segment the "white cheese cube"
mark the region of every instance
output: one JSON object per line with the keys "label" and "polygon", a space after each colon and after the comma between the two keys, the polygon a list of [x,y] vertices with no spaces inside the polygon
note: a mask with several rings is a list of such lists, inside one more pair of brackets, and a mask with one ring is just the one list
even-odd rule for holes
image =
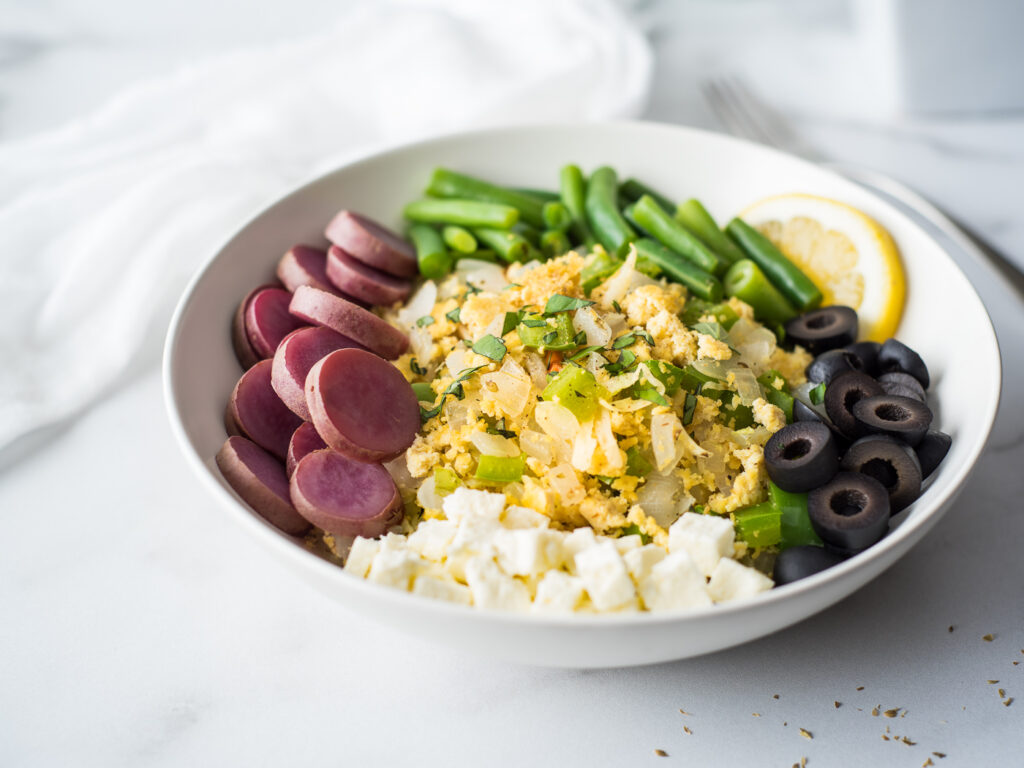
{"label": "white cheese cube", "polygon": [[550,518],[528,507],[516,506],[513,505],[506,508],[502,520],[505,527],[511,529],[540,528],[548,528],[550,522]]}
{"label": "white cheese cube", "polygon": [[380,544],[381,550],[397,551],[405,549],[407,542],[407,537],[401,534],[389,533],[380,539]]}
{"label": "white cheese cube", "polygon": [[621,555],[625,555],[628,551],[640,548],[643,545],[641,536],[636,534],[620,537],[613,540],[616,547]]}
{"label": "white cheese cube", "polygon": [[494,550],[494,536],[497,531],[502,530],[496,516],[492,517],[469,514],[461,518],[457,526],[455,534],[446,551],[446,569],[459,581],[465,581],[465,566],[469,559],[481,555],[493,558]]}
{"label": "white cheese cube", "polygon": [[530,595],[526,586],[514,578],[503,573],[491,557],[478,556],[469,559],[465,566],[466,581],[471,592],[474,605],[487,609],[511,611],[527,611],[530,607]]}
{"label": "white cheese cube", "polygon": [[652,567],[648,576],[640,585],[640,594],[647,608],[653,611],[705,606],[711,605],[712,601],[708,593],[704,576],[700,573],[690,556],[684,551],[670,554]]}
{"label": "white cheese cube", "polygon": [[356,537],[353,542],[344,564],[344,570],[360,578],[365,578],[370,569],[373,560],[378,553],[381,545],[379,540],[360,537]]}
{"label": "white cheese cube", "polygon": [[409,550],[389,549],[382,547],[374,558],[367,577],[369,581],[408,591],[411,585],[412,578],[420,567],[426,564],[419,556]]}
{"label": "white cheese cube", "polygon": [[456,533],[456,525],[452,521],[437,519],[427,519],[420,522],[415,531],[408,536],[407,547],[428,560],[438,562],[443,561],[447,549],[453,540]]}
{"label": "white cheese cube", "polygon": [[480,517],[490,519],[497,523],[505,506],[505,495],[501,494],[469,489],[461,485],[452,493],[443,499],[443,511],[448,519],[457,523],[465,517]]}
{"label": "white cheese cube", "polygon": [[703,575],[709,576],[722,557],[732,557],[735,537],[733,525],[729,517],[686,512],[669,529],[669,553],[683,551],[687,552]]}
{"label": "white cheese cube", "polygon": [[538,576],[552,568],[557,568],[560,564],[562,553],[561,539],[552,531],[544,529],[520,529],[516,530],[498,530],[494,535],[494,544],[499,565],[508,575]]}
{"label": "white cheese cube", "polygon": [[667,553],[662,547],[652,544],[648,544],[636,549],[632,549],[622,556],[630,575],[637,585],[641,584],[648,576],[652,567],[665,558]]}
{"label": "white cheese cube", "polygon": [[596,544],[597,538],[592,528],[588,527],[576,529],[563,537],[563,551],[564,559],[571,573],[575,573],[575,564],[574,559],[576,554],[592,547]]}
{"label": "white cheese cube", "polygon": [[748,567],[730,559],[722,558],[712,573],[708,587],[708,591],[712,599],[716,602],[721,602],[751,597],[757,594],[771,589],[774,585],[773,580],[754,568]]}
{"label": "white cheese cube", "polygon": [[576,570],[596,608],[600,611],[612,610],[634,601],[636,594],[634,586],[624,563],[615,546],[610,540],[605,539],[575,555]]}
{"label": "white cheese cube", "polygon": [[551,570],[539,582],[533,604],[534,612],[572,612],[577,608],[584,596],[584,585],[580,578],[571,576],[563,571]]}
{"label": "white cheese cube", "polygon": [[427,597],[466,605],[470,605],[472,601],[471,593],[469,588],[448,577],[435,575],[428,573],[422,573],[415,578],[412,591],[415,594]]}

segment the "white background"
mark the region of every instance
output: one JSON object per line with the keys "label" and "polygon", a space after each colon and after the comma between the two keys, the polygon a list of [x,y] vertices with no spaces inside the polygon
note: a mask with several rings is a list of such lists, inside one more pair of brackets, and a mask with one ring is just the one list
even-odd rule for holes
{"label": "white background", "polygon": [[[957,505],[910,555],[873,583],[825,613],[767,639],[707,657],[642,669],[581,672],[524,668],[459,655],[377,627],[310,591],[268,558],[204,497],[171,443],[155,369],[126,381],[120,392],[69,426],[64,434],[0,473],[0,766],[320,765],[790,765],[806,755],[809,765],[921,765],[935,749],[937,766],[1024,764],[1024,513],[1021,305],[982,270],[967,263],[1000,332],[1005,364],[1003,405],[991,445]],[[873,61],[848,33],[855,20],[843,3],[663,2],[641,8],[651,25],[658,66],[649,118],[709,127],[717,125],[697,90],[700,78],[715,72],[740,72],[799,123],[807,138],[832,155],[887,171],[944,203],[1010,253],[1023,253],[1024,116],[894,117],[875,97]],[[0,2],[0,141],[47,130],[94,108],[118,89],[222,50],[298,37],[335,18],[339,4],[320,0],[142,3],[68,0],[34,3]],[[870,715],[874,706],[906,708],[906,716],[889,719]],[[887,727],[918,744],[882,740]],[[1017,700],[1003,707],[998,687]]]}

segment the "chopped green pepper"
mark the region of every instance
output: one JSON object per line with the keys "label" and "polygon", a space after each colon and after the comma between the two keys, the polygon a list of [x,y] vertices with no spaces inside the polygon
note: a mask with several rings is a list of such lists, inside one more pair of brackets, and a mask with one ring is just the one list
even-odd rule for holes
{"label": "chopped green pepper", "polygon": [[731,306],[724,302],[716,303],[708,302],[692,296],[686,302],[680,318],[685,325],[692,326],[699,322],[701,318],[710,315],[727,331],[740,317]]}
{"label": "chopped green pepper", "polygon": [[434,403],[436,396],[430,384],[423,382],[416,382],[411,385],[418,401],[423,402],[427,402]]}
{"label": "chopped green pepper", "polygon": [[475,475],[478,480],[504,483],[520,481],[525,467],[525,461],[522,456],[512,457],[501,457],[486,455],[480,455]]}
{"label": "chopped green pepper", "polygon": [[637,446],[633,446],[626,450],[626,474],[638,477],[644,477],[652,470],[653,466],[643,454]]}
{"label": "chopped green pepper", "polygon": [[609,396],[607,392],[597,384],[596,379],[592,373],[575,365],[567,365],[551,380],[542,392],[542,398],[546,401],[553,401],[566,408],[575,415],[580,422],[587,421],[595,415],[599,407],[598,399]]}
{"label": "chopped green pepper", "polygon": [[769,501],[761,503],[734,512],[736,532],[739,538],[752,546],[759,547],[775,546],[781,541],[781,512]]}
{"label": "chopped green pepper", "polygon": [[460,484],[458,475],[452,469],[444,467],[435,467],[433,474],[435,485],[435,490],[438,495],[445,496],[453,492]]}
{"label": "chopped green pepper", "polygon": [[769,482],[769,492],[772,503],[781,513],[781,538],[780,545],[783,549],[794,546],[803,545],[811,545],[822,546],[822,542],[814,530],[809,519],[807,503],[807,494],[786,492],[773,483]]}
{"label": "chopped green pepper", "polygon": [[571,316],[563,311],[547,321],[539,314],[527,315],[517,327],[517,331],[524,346],[560,351],[571,349],[578,346],[575,341],[576,332],[573,326]]}
{"label": "chopped green pepper", "polygon": [[[770,370],[762,374],[757,379],[763,390],[767,401],[781,409],[784,413],[787,423],[793,423],[793,415],[794,399],[789,392],[784,379],[778,371]],[[781,379],[783,383],[781,388],[776,388],[775,383]]]}
{"label": "chopped green pepper", "polygon": [[700,393],[706,397],[717,400],[721,403],[720,415],[724,424],[734,430],[743,429],[753,425],[754,421],[752,408],[737,401],[737,394],[731,390],[712,388],[704,386]]}

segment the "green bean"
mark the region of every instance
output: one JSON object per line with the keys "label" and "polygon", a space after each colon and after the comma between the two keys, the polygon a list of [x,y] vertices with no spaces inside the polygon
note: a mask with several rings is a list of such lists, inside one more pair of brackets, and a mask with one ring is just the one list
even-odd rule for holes
{"label": "green bean", "polygon": [[702,269],[713,274],[723,271],[724,263],[699,240],[661,208],[655,199],[649,195],[644,195],[636,203],[633,209],[633,214],[640,226],[663,244]]}
{"label": "green bean", "polygon": [[728,295],[737,297],[752,307],[758,320],[764,323],[783,324],[798,314],[782,294],[773,285],[754,261],[747,259],[742,259],[731,266],[724,277],[725,290]]}
{"label": "green bean", "polygon": [[519,210],[502,204],[456,199],[423,199],[407,204],[403,212],[405,217],[412,221],[427,223],[452,224],[473,227],[486,227],[509,228],[519,220]]}
{"label": "green bean", "polygon": [[547,229],[566,231],[572,223],[573,218],[567,207],[559,201],[546,202],[543,208],[543,215]]}
{"label": "green bean", "polygon": [[541,230],[523,222],[520,222],[510,228],[510,231],[516,233],[524,238],[534,247],[539,247],[541,235]]}
{"label": "green bean", "polygon": [[739,218],[735,218],[726,226],[726,232],[743,251],[747,257],[755,262],[784,296],[801,312],[820,306],[823,297],[821,292],[807,276],[772,244],[770,240]]}
{"label": "green bean", "polygon": [[534,257],[535,251],[530,242],[521,234],[505,230],[489,228],[476,228],[472,231],[478,241],[492,249],[501,260],[510,263],[518,261],[524,263]]}
{"label": "green bean", "polygon": [[705,270],[701,269],[653,239],[641,238],[634,243],[639,257],[644,257],[657,264],[668,278],[687,287],[691,293],[703,299],[718,302],[723,297],[723,286],[717,278]]}
{"label": "green bean", "polygon": [[536,198],[544,202],[556,201],[560,200],[560,196],[558,192],[533,188],[515,187],[517,188],[511,188],[513,192],[524,195]]}
{"label": "green bean", "polygon": [[617,176],[615,170],[604,165],[593,172],[586,188],[585,209],[588,222],[598,241],[609,251],[619,253],[625,250],[625,246],[636,238],[636,234],[622,216],[617,205]]}
{"label": "green bean", "polygon": [[576,240],[589,246],[594,243],[594,238],[586,218],[585,204],[586,190],[586,183],[582,173],[578,166],[570,164],[563,167],[560,173],[560,185],[561,201],[572,217],[571,233]]}
{"label": "green bean", "polygon": [[468,254],[453,254],[459,262],[462,258],[467,258],[476,260],[487,261],[494,263],[499,263],[500,260],[494,250],[488,249],[481,249],[479,248],[472,253]]}
{"label": "green bean", "polygon": [[652,197],[660,207],[667,211],[672,211],[676,208],[672,200],[649,187],[636,179],[630,178],[619,185],[619,192],[625,199],[631,202],[635,202],[645,195]]}
{"label": "green bean", "polygon": [[512,207],[518,210],[522,220],[541,228],[544,224],[542,214],[543,200],[522,192],[500,186],[443,168],[436,168],[425,193],[433,197],[467,199],[490,203],[496,203]]}
{"label": "green bean", "polygon": [[572,246],[566,234],[563,230],[555,229],[545,231],[542,235],[540,243],[541,250],[547,258],[552,258],[564,254],[571,250]]}
{"label": "green bean", "polygon": [[470,231],[462,227],[454,225],[443,226],[442,233],[442,237],[445,243],[449,247],[461,254],[470,254],[477,250],[477,241]]}
{"label": "green bean", "polygon": [[440,233],[434,228],[425,224],[413,224],[408,231],[408,236],[413,243],[417,258],[420,273],[429,279],[437,279],[444,276],[451,270],[453,259],[446,249]]}
{"label": "green bean", "polygon": [[689,199],[678,206],[675,212],[675,219],[705,244],[721,259],[729,266],[744,257],[743,253],[733,241],[719,228],[717,224],[698,199]]}

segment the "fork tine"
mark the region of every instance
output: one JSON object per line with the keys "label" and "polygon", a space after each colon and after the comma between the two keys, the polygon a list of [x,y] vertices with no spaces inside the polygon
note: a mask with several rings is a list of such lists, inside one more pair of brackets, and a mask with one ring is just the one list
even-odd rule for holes
{"label": "fork tine", "polygon": [[722,78],[720,89],[730,103],[733,111],[741,116],[742,121],[749,126],[747,136],[757,142],[775,147],[777,139],[768,129],[766,125],[756,110],[751,108],[751,104],[748,98],[749,92],[736,77]]}
{"label": "fork tine", "polygon": [[721,77],[702,82],[701,88],[712,109],[728,131],[736,135],[756,141],[760,141],[756,128],[749,119],[737,105],[726,82]]}
{"label": "fork tine", "polygon": [[770,137],[770,145],[784,148],[798,143],[798,139],[788,122],[781,118],[778,112],[761,99],[739,78],[733,78],[733,83],[738,100],[745,105],[746,110],[753,120],[757,122],[766,136]]}

